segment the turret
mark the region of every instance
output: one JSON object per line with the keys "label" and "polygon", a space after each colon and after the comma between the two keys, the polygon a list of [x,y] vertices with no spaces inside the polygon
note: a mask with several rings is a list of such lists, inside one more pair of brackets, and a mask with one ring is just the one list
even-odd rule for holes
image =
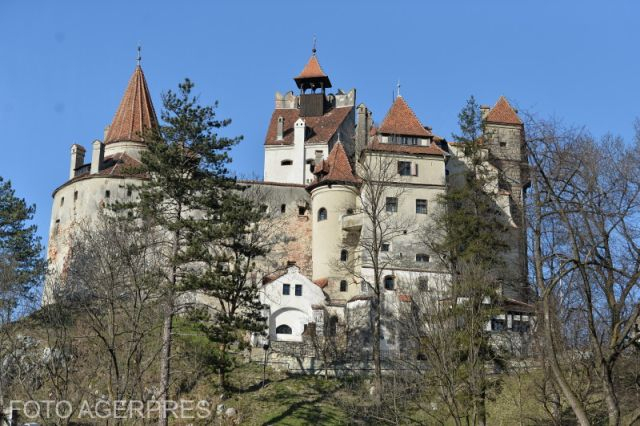
{"label": "turret", "polygon": [[327,159],[316,164],[315,171],[316,180],[306,188],[311,194],[313,210],[312,215],[312,244],[313,280],[326,280],[328,284],[325,290],[333,299],[347,299],[347,295],[354,295],[359,289],[355,284],[348,266],[353,263],[356,249],[350,236],[350,231],[355,231],[359,236],[359,229],[351,229],[346,226],[346,218],[353,217],[357,207],[357,190],[358,180],[354,175],[346,152],[341,142],[337,142],[334,146]]}

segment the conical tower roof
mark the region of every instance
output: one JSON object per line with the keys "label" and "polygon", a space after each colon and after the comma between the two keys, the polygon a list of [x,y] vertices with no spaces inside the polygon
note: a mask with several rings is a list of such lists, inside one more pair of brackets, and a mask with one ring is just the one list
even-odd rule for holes
{"label": "conical tower roof", "polygon": [[107,133],[105,140],[105,144],[123,141],[144,142],[142,135],[146,129],[158,128],[158,122],[144,74],[140,65],[137,65],[127,87],[117,111]]}
{"label": "conical tower roof", "polygon": [[427,137],[432,135],[429,131],[424,128],[412,110],[401,96],[397,96],[394,102],[379,128],[379,133],[409,136],[418,136]]}
{"label": "conical tower roof", "polygon": [[509,124],[518,125],[522,124],[522,122],[515,111],[508,102],[504,96],[501,96],[492,109],[490,110],[485,119],[486,122],[496,123],[503,124]]}

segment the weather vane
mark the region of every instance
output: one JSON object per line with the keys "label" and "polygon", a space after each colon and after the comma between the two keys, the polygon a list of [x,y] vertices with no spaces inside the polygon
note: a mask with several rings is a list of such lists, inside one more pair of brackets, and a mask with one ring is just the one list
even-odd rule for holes
{"label": "weather vane", "polygon": [[317,38],[315,34],[313,37],[313,45],[312,52],[315,56],[317,50],[316,47],[317,42]]}
{"label": "weather vane", "polygon": [[401,97],[400,89],[401,87],[400,80],[398,80],[397,85],[397,97]]}
{"label": "weather vane", "polygon": [[141,48],[140,44],[138,44],[137,51],[137,65],[140,66],[141,60]]}

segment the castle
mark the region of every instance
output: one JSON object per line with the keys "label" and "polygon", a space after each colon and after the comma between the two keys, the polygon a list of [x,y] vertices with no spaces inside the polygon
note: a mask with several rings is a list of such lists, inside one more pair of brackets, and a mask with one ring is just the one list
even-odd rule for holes
{"label": "castle", "polygon": [[[321,67],[315,49],[308,62],[294,80],[299,92],[276,93],[274,110],[268,125],[264,145],[264,180],[245,184],[267,191],[263,207],[270,217],[279,219],[290,241],[270,255],[271,259],[261,267],[263,273],[261,297],[267,307],[269,340],[273,342],[302,342],[310,332],[335,334],[339,330],[367,329],[372,298],[371,283],[375,280],[372,254],[367,245],[371,239],[370,194],[362,194],[363,180],[384,178],[385,184],[378,195],[383,204],[377,208],[397,226],[374,252],[384,260],[381,267],[382,305],[391,316],[418,291],[433,291],[448,281],[446,274],[422,242],[419,230],[428,228],[438,207],[438,196],[445,193],[468,164],[461,146],[435,134],[431,127],[423,125],[402,96],[398,95],[380,123],[376,125],[371,111],[363,104],[356,104],[356,90],[330,92],[332,82]],[[64,269],[69,257],[69,240],[73,227],[80,222],[92,220],[106,203],[118,200],[132,200],[144,178],[127,173],[128,166],[139,164],[146,144],[141,136],[144,129],[159,125],[142,69],[138,63],[111,124],[106,130],[103,141],[92,142],[90,162],[85,159],[85,147],[72,145],[68,180],[54,191],[48,250],[49,263],[60,272]],[[502,96],[494,106],[481,108],[486,132],[482,151],[488,167],[497,179],[490,190],[509,228],[506,238],[510,248],[505,257],[510,266],[500,279],[503,299],[502,311],[486,329],[524,331],[530,322],[531,307],[528,303],[524,195],[528,182],[523,149],[524,125],[506,99]],[[390,351],[403,349],[392,322],[386,322],[383,331],[383,349]],[[44,288],[43,303],[50,303],[55,297],[52,289]]]}

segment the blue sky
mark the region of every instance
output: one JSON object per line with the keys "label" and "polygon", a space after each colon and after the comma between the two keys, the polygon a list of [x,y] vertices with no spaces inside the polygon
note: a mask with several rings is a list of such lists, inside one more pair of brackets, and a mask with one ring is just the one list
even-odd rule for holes
{"label": "blue sky", "polygon": [[234,169],[242,175],[262,174],[263,142],[275,92],[295,89],[293,79],[308,60],[314,33],[318,39],[318,58],[336,88],[357,89],[357,102],[367,103],[379,123],[389,106],[397,80],[401,81],[403,95],[421,120],[446,138],[456,130],[457,113],[471,93],[482,103],[492,104],[503,94],[523,109],[563,118],[568,123],[587,125],[596,136],[609,131],[631,139],[634,118],[639,115],[640,73],[639,25],[640,3],[632,1],[601,2],[585,1],[346,1],[119,1],[47,1],[1,0],[0,11],[0,176],[10,179],[20,196],[37,205],[36,222],[45,241],[48,232],[52,191],[68,177],[70,144],[78,143],[88,147],[95,138],[102,139],[104,127],[110,123],[135,64],[136,44],[142,43],[143,66],[157,111],[161,92],[174,88],[185,76],[194,80],[203,102],[220,101],[219,115],[233,119],[228,135],[244,134],[245,140],[233,151]]}

